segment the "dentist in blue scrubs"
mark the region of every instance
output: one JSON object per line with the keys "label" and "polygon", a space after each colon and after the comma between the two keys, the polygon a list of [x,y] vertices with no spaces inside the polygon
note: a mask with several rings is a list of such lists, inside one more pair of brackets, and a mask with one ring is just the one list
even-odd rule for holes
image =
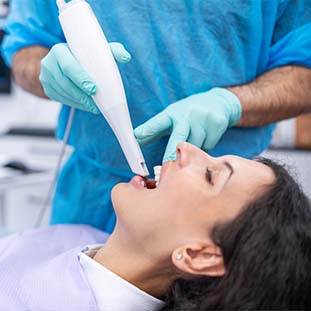
{"label": "dentist in blue scrubs", "polygon": [[[274,122],[311,111],[311,0],[275,0],[271,1],[257,0],[248,1],[240,0],[175,0],[153,1],[131,0],[88,0],[111,44],[111,49],[119,66],[125,87],[136,137],[143,147],[143,152],[149,168],[176,157],[175,147],[179,141],[188,141],[215,156],[234,154],[250,158],[262,152],[269,144],[274,127]],[[51,223],[86,223],[111,233],[115,224],[115,217],[110,201],[110,191],[113,184],[130,179],[131,173],[120,148],[110,128],[98,111],[91,97],[96,91],[96,85],[75,59],[68,48],[58,20],[58,14],[55,0],[10,0],[11,12],[5,28],[7,34],[1,48],[6,61],[12,67],[15,81],[31,93],[64,103],[59,118],[57,136],[62,139],[66,125],[70,106],[77,108],[69,141],[75,150],[60,174],[53,204]]]}

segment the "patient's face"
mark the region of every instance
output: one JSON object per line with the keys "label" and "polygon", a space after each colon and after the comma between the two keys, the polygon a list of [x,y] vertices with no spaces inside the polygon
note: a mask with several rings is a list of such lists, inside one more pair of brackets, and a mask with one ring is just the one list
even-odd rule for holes
{"label": "patient's face", "polygon": [[157,243],[163,247],[163,240],[167,248],[174,247],[180,243],[184,243],[188,239],[199,239],[209,237],[211,230],[216,223],[228,221],[236,217],[244,206],[252,199],[263,192],[266,186],[274,183],[274,175],[271,169],[262,163],[231,155],[215,158],[187,143],[178,144],[176,161],[169,161],[163,165],[159,186],[155,189],[142,188],[129,183],[118,184],[113,190],[112,197],[119,224],[127,230],[129,235],[141,239],[143,243],[152,243],[155,248]]}

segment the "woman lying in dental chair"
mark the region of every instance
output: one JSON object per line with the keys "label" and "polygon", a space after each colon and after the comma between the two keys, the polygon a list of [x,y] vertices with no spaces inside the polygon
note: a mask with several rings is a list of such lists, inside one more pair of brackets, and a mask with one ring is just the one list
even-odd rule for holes
{"label": "woman lying in dental chair", "polygon": [[[166,310],[306,310],[311,308],[311,213],[310,204],[295,182],[283,168],[267,160],[254,161],[232,156],[213,158],[188,143],[180,143],[177,152],[177,160],[168,162],[163,166],[159,186],[153,189],[144,188],[139,177],[134,177],[130,183],[117,184],[111,193],[118,221],[115,230],[111,236],[87,226],[56,226],[6,237],[0,241],[0,310],[93,310],[121,311]],[[147,181],[147,187],[154,188],[154,181]]]}

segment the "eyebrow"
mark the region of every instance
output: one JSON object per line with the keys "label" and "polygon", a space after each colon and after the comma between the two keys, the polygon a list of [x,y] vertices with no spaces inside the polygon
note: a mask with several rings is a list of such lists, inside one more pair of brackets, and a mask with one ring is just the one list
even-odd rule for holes
{"label": "eyebrow", "polygon": [[231,177],[234,173],[234,170],[231,164],[227,161],[225,161],[224,164],[230,171],[230,173],[227,179],[225,184],[227,184],[229,181]]}

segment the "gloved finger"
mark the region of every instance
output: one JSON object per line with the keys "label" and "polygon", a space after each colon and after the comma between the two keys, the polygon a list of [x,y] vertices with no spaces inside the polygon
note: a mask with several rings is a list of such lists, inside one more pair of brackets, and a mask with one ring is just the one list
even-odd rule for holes
{"label": "gloved finger", "polygon": [[206,133],[206,138],[203,144],[202,148],[204,151],[208,151],[214,148],[219,141],[223,135],[227,128],[225,125],[221,125],[217,124],[219,125],[210,126],[207,128]]}
{"label": "gloved finger", "polygon": [[91,96],[90,96],[85,93],[80,89],[70,80],[59,71],[55,71],[52,75],[45,68],[41,71],[45,74],[40,74],[39,78],[42,84],[45,94],[50,98],[54,100],[59,101],[62,103],[75,103],[75,108],[91,112],[95,114],[100,114],[99,110],[96,105]]}
{"label": "gloved finger", "polygon": [[176,158],[176,149],[177,145],[181,142],[187,141],[190,131],[190,127],[189,123],[185,120],[177,120],[179,121],[174,121],[173,130],[168,142],[162,162],[164,163],[170,160],[175,160]]}
{"label": "gloved finger", "polygon": [[[59,67],[63,74],[69,78],[75,85],[88,95],[92,95],[96,94],[96,85],[88,74],[82,67],[71,52],[67,44],[58,44],[51,49],[50,53],[52,52],[55,54]],[[51,66],[55,66],[57,64],[48,64]],[[44,60],[43,63],[44,65]]]}
{"label": "gloved finger", "polygon": [[56,94],[53,96],[53,100],[77,109],[96,114],[98,114],[100,113],[96,106],[96,108],[89,108],[93,106],[89,105],[81,105],[81,103],[75,101],[69,98],[65,98],[61,95],[54,89],[52,85],[47,85],[45,91],[47,93],[51,93]]}
{"label": "gloved finger", "polygon": [[126,63],[130,61],[131,59],[131,55],[125,48],[121,43],[117,42],[110,42],[109,45],[113,55],[116,61],[120,63]]}
{"label": "gloved finger", "polygon": [[68,79],[68,78],[64,76],[60,79],[62,87],[65,90],[70,90],[70,94],[68,94],[68,91],[63,93],[65,96],[67,93],[66,100],[66,101],[70,100],[76,102],[80,106],[76,108],[91,112],[95,114],[99,114],[100,112],[92,97],[86,94]]}
{"label": "gloved finger", "polygon": [[160,112],[160,113],[156,115],[141,125],[134,129],[134,134],[139,144],[143,145],[151,142],[158,139],[163,136],[171,129],[172,125],[172,121],[170,117],[164,112]]}
{"label": "gloved finger", "polygon": [[195,125],[197,126],[191,126],[190,131],[189,138],[188,136],[187,142],[198,147],[199,148],[201,148],[206,138],[206,134],[204,129],[199,125]]}

